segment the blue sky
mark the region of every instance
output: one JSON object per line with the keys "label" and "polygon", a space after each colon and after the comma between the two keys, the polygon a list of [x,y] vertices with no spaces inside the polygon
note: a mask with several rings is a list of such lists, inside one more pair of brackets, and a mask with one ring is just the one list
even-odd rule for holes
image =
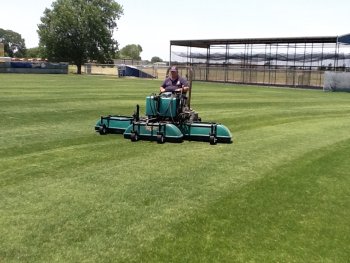
{"label": "blue sky", "polygon": [[[143,49],[141,57],[149,60],[154,56],[158,56],[165,60],[169,59],[169,40],[192,39],[237,38],[276,37],[323,36],[335,36],[350,33],[350,24],[349,20],[350,0],[320,0],[316,1],[298,0],[218,0],[214,1],[196,0],[179,0],[173,1],[151,0],[116,0],[124,9],[124,14],[118,22],[118,28],[114,36],[122,47],[128,44],[140,44]],[[0,0],[0,28],[9,29],[21,34],[25,40],[28,48],[38,46],[37,26],[46,7],[51,8],[52,0],[18,0],[14,1]]]}

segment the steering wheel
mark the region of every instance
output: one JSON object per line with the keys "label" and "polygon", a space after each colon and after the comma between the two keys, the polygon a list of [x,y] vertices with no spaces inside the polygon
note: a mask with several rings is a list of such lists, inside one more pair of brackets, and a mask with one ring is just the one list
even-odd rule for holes
{"label": "steering wheel", "polygon": [[176,86],[168,86],[167,88],[166,86],[165,92],[175,92],[176,90],[176,89],[180,88]]}

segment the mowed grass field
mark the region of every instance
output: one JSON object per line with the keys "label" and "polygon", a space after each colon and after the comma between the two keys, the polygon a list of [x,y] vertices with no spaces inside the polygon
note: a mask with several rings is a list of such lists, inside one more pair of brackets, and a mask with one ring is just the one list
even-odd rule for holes
{"label": "mowed grass field", "polygon": [[325,93],[319,90],[308,90],[230,85],[193,82],[192,106],[204,121],[217,121],[228,126],[234,137],[234,144],[220,144],[213,146],[204,142],[185,142],[178,144],[141,141],[133,143],[119,135],[101,136],[94,132],[94,125],[101,115],[116,114],[131,115],[136,104],[140,104],[142,114],[145,110],[145,96],[157,92],[162,80],[119,79],[111,76],[35,75],[0,74],[0,262],[255,262],[350,262],[350,93]]}

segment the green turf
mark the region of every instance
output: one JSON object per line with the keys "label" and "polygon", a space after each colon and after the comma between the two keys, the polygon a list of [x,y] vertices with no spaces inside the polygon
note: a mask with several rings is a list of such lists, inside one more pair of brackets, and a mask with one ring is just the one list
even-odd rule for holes
{"label": "green turf", "polygon": [[133,143],[119,135],[101,136],[94,132],[94,126],[100,115],[116,114],[131,115],[137,102],[144,113],[145,96],[158,91],[161,80],[132,80],[101,76],[51,75],[22,75],[0,74],[0,262],[255,262],[350,262],[350,162],[350,93],[325,93],[319,90],[306,90],[228,85],[194,82],[192,106],[204,121],[218,121],[229,127],[234,136],[234,143],[213,146],[203,142],[184,142],[179,144],[147,142],[141,141]]}

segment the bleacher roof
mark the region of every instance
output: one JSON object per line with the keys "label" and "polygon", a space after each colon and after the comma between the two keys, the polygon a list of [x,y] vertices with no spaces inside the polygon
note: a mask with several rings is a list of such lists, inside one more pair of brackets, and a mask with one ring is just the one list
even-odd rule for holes
{"label": "bleacher roof", "polygon": [[299,37],[277,38],[252,38],[230,39],[212,39],[190,40],[171,40],[169,45],[180,46],[184,46],[202,48],[209,48],[210,46],[217,45],[252,44],[279,44],[286,43],[284,44],[299,43],[335,43],[350,44],[350,34],[339,36],[333,36],[311,37]]}

